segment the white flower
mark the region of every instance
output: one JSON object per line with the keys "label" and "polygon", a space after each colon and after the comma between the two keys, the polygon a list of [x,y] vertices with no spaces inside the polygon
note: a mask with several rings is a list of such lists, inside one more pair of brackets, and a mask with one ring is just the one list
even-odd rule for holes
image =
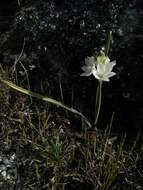
{"label": "white flower", "polygon": [[96,60],[95,57],[91,56],[93,57],[89,57],[85,58],[85,62],[86,66],[83,66],[82,69],[84,72],[84,73],[80,75],[82,76],[91,76],[89,75],[93,74],[93,70],[95,70],[95,64]]}
{"label": "white flower", "polygon": [[80,75],[83,76],[90,76],[92,73],[95,77],[95,78],[99,80],[100,81],[109,81],[109,78],[115,75],[117,73],[113,72],[112,71],[113,67],[116,65],[116,61],[114,61],[110,62],[110,59],[106,56],[105,56],[104,52],[100,52],[100,53],[97,57],[96,59],[94,56],[90,57],[88,57],[85,59],[85,63],[86,65],[82,67],[82,69],[84,72],[84,73]]}

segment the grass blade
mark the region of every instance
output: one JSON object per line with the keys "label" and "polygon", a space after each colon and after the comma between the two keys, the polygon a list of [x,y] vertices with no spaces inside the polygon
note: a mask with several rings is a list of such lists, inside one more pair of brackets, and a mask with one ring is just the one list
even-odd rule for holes
{"label": "grass blade", "polygon": [[69,108],[71,107],[65,105],[59,101],[56,100],[42,95],[31,91],[18,86],[9,81],[2,79],[0,79],[1,83],[2,82],[6,85],[17,91],[18,91],[22,93],[30,96],[33,97],[40,99],[43,101],[45,101],[54,105],[58,107],[60,107],[66,110],[68,110],[68,111],[80,116],[81,118],[85,120],[86,124],[90,127],[92,127],[90,123],[86,117],[80,112],[73,108]]}

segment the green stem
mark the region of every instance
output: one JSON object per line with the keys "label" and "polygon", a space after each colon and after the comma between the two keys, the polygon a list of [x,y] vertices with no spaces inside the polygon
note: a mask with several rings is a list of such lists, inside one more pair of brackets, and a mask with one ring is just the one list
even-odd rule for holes
{"label": "green stem", "polygon": [[102,91],[102,81],[99,81],[99,82],[96,94],[96,99],[95,114],[95,120],[94,125],[96,129],[97,125],[99,117],[101,105]]}
{"label": "green stem", "polygon": [[105,51],[105,56],[108,56],[109,51],[111,46],[112,40],[112,31],[110,31],[108,35],[107,40]]}

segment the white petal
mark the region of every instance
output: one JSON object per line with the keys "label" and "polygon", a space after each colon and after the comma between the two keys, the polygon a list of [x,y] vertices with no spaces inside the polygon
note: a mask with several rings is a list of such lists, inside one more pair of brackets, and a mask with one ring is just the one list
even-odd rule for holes
{"label": "white petal", "polygon": [[88,67],[89,66],[93,67],[94,66],[96,61],[94,56],[90,57],[85,58],[85,63]]}
{"label": "white petal", "polygon": [[106,73],[110,73],[115,65],[116,65],[116,61],[111,61],[113,62],[110,62],[106,64]]}
{"label": "white petal", "polygon": [[112,64],[114,67],[116,64],[116,60],[113,61],[109,63]]}
{"label": "white petal", "polygon": [[92,67],[84,66],[80,68],[82,69],[82,70],[86,72],[91,72],[92,69],[90,68]]}
{"label": "white petal", "polygon": [[108,78],[112,77],[117,74],[115,72],[111,72],[109,73],[108,74]]}
{"label": "white petal", "polygon": [[85,74],[80,76],[90,76],[92,73],[92,68],[87,66],[83,66],[82,69],[85,73],[83,73]]}
{"label": "white petal", "polygon": [[92,74],[94,75],[96,79],[100,80],[101,78],[98,73],[97,70],[94,70]]}
{"label": "white petal", "polygon": [[93,73],[88,73],[84,72],[86,73],[83,73],[79,76],[89,76]]}
{"label": "white petal", "polygon": [[104,78],[101,80],[108,82],[110,81],[109,78]]}
{"label": "white petal", "polygon": [[112,61],[111,63],[110,61],[110,64],[112,68],[112,70],[115,65],[116,65],[116,61]]}
{"label": "white petal", "polygon": [[100,74],[98,75],[103,75],[105,72],[105,64],[101,64],[103,63],[97,65],[97,72]]}

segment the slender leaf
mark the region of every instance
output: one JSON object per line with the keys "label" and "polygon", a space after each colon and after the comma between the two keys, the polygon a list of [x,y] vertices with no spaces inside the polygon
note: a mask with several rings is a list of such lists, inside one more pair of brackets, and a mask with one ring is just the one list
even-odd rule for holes
{"label": "slender leaf", "polygon": [[81,118],[85,120],[86,124],[90,127],[92,127],[90,123],[86,117],[80,112],[75,109],[69,107],[65,105],[59,101],[56,100],[42,95],[31,91],[18,86],[9,81],[5,80],[0,78],[0,81],[4,83],[6,85],[17,91],[18,91],[22,93],[30,96],[33,97],[40,99],[43,101],[45,101],[52,104],[58,106],[56,107],[60,107],[66,110],[68,110],[68,111],[80,116]]}

